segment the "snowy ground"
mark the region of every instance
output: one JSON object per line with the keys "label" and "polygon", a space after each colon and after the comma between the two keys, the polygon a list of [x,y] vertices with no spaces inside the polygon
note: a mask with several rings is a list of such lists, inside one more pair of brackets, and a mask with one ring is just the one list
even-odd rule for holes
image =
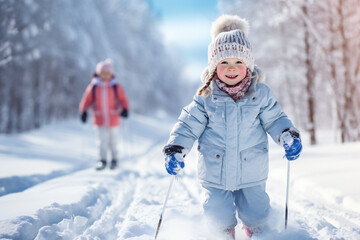
{"label": "snowy ground", "polygon": [[[174,120],[163,117],[148,117],[132,115],[131,119],[125,121],[119,132],[119,149],[121,153],[120,167],[114,171],[96,172],[93,168],[96,159],[95,132],[90,123],[82,126],[78,121],[69,121],[48,126],[41,129],[18,135],[0,135],[0,239],[153,239],[164,199],[171,179],[165,172],[161,150],[166,141]],[[360,143],[342,144],[335,144],[332,136],[322,132],[320,139],[320,145],[313,147],[308,146],[304,135],[305,145],[302,157],[291,164],[291,189],[289,203],[289,224],[287,232],[283,232],[287,161],[282,158],[283,150],[271,143],[270,157],[271,161],[268,189],[273,209],[271,219],[275,230],[266,235],[258,236],[258,239],[360,239]],[[186,166],[183,176],[175,180],[158,239],[168,240],[177,239],[185,240],[222,239],[210,227],[203,224],[201,210],[203,196],[196,178],[196,152],[193,150],[186,160]],[[237,239],[245,239],[241,228],[237,227]]]}

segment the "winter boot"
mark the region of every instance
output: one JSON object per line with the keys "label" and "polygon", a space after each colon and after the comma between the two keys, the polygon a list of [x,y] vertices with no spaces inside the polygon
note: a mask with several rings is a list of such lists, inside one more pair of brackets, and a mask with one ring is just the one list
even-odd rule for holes
{"label": "winter boot", "polygon": [[229,228],[231,229],[227,229],[225,232],[227,236],[226,240],[227,239],[231,240],[229,239],[234,240],[235,240],[235,228]]}
{"label": "winter boot", "polygon": [[253,231],[249,229],[246,225],[243,225],[244,230],[247,237],[251,238],[253,234]]}
{"label": "winter boot", "polygon": [[111,161],[110,168],[111,169],[115,169],[117,166],[117,161],[118,160],[114,159]]}
{"label": "winter boot", "polygon": [[243,225],[244,230],[246,235],[250,238],[255,234],[263,233],[266,228],[266,226],[262,226],[252,227],[250,228],[245,225]]}
{"label": "winter boot", "polygon": [[102,160],[104,159],[100,160],[97,162],[97,166],[96,169],[98,171],[103,170],[106,166],[106,160]]}

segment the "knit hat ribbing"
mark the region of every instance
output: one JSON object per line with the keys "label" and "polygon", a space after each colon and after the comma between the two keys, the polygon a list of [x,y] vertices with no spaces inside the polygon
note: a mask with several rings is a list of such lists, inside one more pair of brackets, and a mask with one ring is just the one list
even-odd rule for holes
{"label": "knit hat ribbing", "polygon": [[249,30],[249,25],[247,21],[237,16],[229,15],[222,15],[212,24],[211,33],[212,37],[212,41],[209,45],[208,50],[208,65],[203,72],[201,79],[204,83],[214,76],[215,71],[218,63],[227,58],[237,58],[242,60],[248,68],[252,71],[254,70],[254,58],[253,58],[251,45],[247,37]]}

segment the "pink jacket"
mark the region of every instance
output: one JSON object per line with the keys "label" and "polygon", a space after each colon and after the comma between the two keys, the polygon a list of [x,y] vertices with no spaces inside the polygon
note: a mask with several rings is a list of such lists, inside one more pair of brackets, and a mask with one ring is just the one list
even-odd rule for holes
{"label": "pink jacket", "polygon": [[[82,99],[80,103],[79,108],[80,113],[87,111],[88,108],[93,105],[93,115],[94,125],[99,126],[107,126],[112,127],[119,126],[120,122],[120,117],[119,115],[122,109],[128,109],[128,102],[125,93],[122,88],[120,84],[116,82],[115,77],[109,82],[102,82],[99,78],[95,77],[92,81],[87,87],[83,95]],[[116,85],[116,97],[115,94],[114,85]],[[95,90],[93,93],[93,88],[96,84]]]}

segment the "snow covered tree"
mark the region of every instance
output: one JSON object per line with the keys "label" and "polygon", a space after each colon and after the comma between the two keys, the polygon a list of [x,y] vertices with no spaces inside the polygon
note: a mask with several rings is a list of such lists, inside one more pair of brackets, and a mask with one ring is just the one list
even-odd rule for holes
{"label": "snow covered tree", "polygon": [[359,74],[360,45],[359,34],[360,28],[354,27],[360,24],[360,0],[340,0],[332,1],[294,0],[290,1],[278,0],[274,1],[220,0],[220,8],[224,13],[237,14],[248,19],[252,27],[250,37],[253,47],[257,64],[266,72],[267,82],[276,93],[286,112],[295,117],[295,123],[309,132],[311,145],[316,143],[316,131],[318,127],[329,128],[336,120],[336,129],[339,129],[342,142],[359,140],[360,123]]}
{"label": "snow covered tree", "polygon": [[355,141],[360,140],[360,89],[360,42],[359,38],[360,34],[360,29],[357,27],[360,23],[360,1],[356,0],[339,0],[328,2],[329,10],[329,29],[331,42],[329,47],[330,51],[330,64],[332,80],[332,86],[336,97],[335,97],[338,122],[342,142]]}
{"label": "snow covered tree", "polygon": [[[323,76],[321,80],[324,86],[325,81],[331,86],[332,92],[327,98],[318,99],[324,103],[334,102],[336,124],[340,131],[340,136],[341,142],[354,141],[359,141],[360,122],[358,98],[359,89],[358,85],[359,81],[357,74],[359,67],[359,42],[358,38],[359,32],[359,28],[352,27],[360,23],[359,12],[359,8],[353,6],[360,6],[359,1],[345,0],[333,1],[322,2],[309,2],[313,10],[312,19],[307,15],[303,8],[300,14],[306,22],[307,27],[310,31],[309,37],[312,37],[317,46],[320,53],[314,64],[316,65],[317,73]],[[319,12],[323,14],[315,14]]]}
{"label": "snow covered tree", "polygon": [[107,58],[113,58],[117,78],[124,87],[130,101],[131,110],[140,113],[151,113],[159,109],[163,109],[177,114],[182,103],[182,94],[180,82],[181,65],[167,52],[162,44],[159,30],[155,19],[152,15],[146,1],[142,0],[126,1],[127,0],[81,1],[64,0],[60,1],[38,0],[0,0],[0,81],[1,85],[0,94],[0,132],[18,132],[38,127],[55,120],[77,116],[78,106],[81,96],[95,69],[96,63]]}

